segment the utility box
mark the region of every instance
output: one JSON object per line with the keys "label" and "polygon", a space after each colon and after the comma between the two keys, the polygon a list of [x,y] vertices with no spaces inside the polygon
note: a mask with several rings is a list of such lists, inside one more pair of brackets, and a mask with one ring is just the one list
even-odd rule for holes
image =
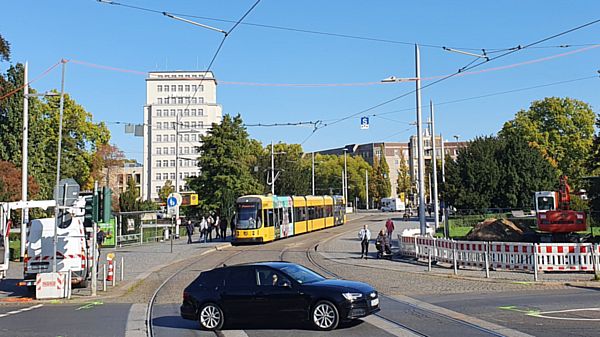
{"label": "utility box", "polygon": [[49,273],[38,273],[36,279],[36,299],[54,299],[65,298],[70,297],[71,285],[71,281],[68,273]]}

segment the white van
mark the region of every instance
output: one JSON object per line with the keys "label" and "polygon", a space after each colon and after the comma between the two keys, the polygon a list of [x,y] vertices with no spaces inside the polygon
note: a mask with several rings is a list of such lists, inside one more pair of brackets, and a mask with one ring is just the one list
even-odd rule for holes
{"label": "white van", "polygon": [[[91,268],[93,260],[92,251],[89,247],[83,222],[85,199],[81,198],[67,211],[71,216],[70,220],[62,222],[57,228],[56,261],[57,265],[56,272],[72,271],[72,284],[86,287],[91,274]],[[53,272],[53,261],[55,218],[45,218],[32,220],[28,234],[27,245],[24,267],[24,283],[28,286],[34,286],[37,273]]]}
{"label": "white van", "polygon": [[381,211],[384,212],[391,212],[404,211],[406,207],[405,206],[404,202],[400,201],[402,200],[398,198],[382,198],[381,201]]}

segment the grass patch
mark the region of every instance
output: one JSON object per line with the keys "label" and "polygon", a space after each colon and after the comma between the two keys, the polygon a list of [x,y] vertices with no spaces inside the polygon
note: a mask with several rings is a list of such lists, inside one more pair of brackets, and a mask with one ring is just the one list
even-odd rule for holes
{"label": "grass patch", "polygon": [[[450,238],[455,239],[463,239],[469,232],[472,228],[473,227],[461,226],[450,226]],[[444,228],[440,226],[436,232],[435,236],[438,237],[444,237]]]}

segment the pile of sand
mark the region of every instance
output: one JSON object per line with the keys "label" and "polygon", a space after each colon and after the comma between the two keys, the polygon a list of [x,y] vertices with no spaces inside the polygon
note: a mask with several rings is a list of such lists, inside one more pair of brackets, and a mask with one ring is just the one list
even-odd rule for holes
{"label": "pile of sand", "polygon": [[479,223],[466,235],[467,240],[476,241],[491,241],[514,242],[527,241],[527,239],[533,232],[530,228],[522,225],[518,225],[508,220],[491,218]]}

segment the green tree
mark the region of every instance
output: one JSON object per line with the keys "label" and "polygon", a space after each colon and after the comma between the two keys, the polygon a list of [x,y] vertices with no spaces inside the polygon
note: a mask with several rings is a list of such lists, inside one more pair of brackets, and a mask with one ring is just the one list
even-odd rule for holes
{"label": "green tree", "polygon": [[127,182],[127,187],[125,191],[119,195],[119,206],[121,212],[144,211],[157,210],[159,207],[152,201],[148,200],[144,201],[140,200],[140,192],[136,185],[135,181],[131,176]]}
{"label": "green tree", "polygon": [[[294,144],[278,143],[274,145],[274,153],[281,153],[274,156],[275,171],[280,173],[275,183],[275,195],[307,195],[311,193],[311,159],[304,155],[303,150],[300,144]],[[264,178],[270,172],[271,166],[271,145],[270,144],[262,151],[261,166]],[[270,186],[265,186],[265,191],[271,192]],[[261,180],[266,183],[266,179]]]}
{"label": "green tree", "polygon": [[166,202],[167,200],[169,195],[175,191],[175,188],[171,180],[167,180],[163,186],[160,189],[158,193],[159,197],[162,202]]}
{"label": "green tree", "polygon": [[571,98],[548,97],[540,101],[534,101],[528,110],[522,110],[518,112],[513,120],[506,122],[500,132],[501,136],[512,135],[522,136],[529,142],[530,146],[540,151],[545,158],[554,166],[558,168],[562,174],[566,174],[576,186],[580,178],[586,175],[585,163],[589,160],[593,138],[595,114],[587,103]]}
{"label": "green tree", "polygon": [[242,195],[259,193],[263,190],[261,185],[252,174],[253,170],[252,164],[256,163],[256,155],[252,152],[254,143],[250,140],[240,116],[231,117],[230,115],[224,115],[221,124],[213,123],[212,127],[202,139],[202,144],[199,148],[201,155],[198,160],[201,171],[200,175],[189,180],[190,187],[197,192],[201,203],[201,208],[205,210],[220,210],[224,214],[234,202],[236,198]]}
{"label": "green tree", "polygon": [[10,43],[3,38],[1,34],[0,37],[0,61],[9,61],[10,59]]}
{"label": "green tree", "polygon": [[[61,170],[61,177],[72,177],[85,189],[91,189],[90,176],[92,163],[92,154],[103,144],[107,144],[111,134],[103,123],[93,123],[91,114],[65,94],[63,124]],[[49,97],[44,100],[29,98],[29,171],[40,185],[40,198],[50,198],[55,183],[57,146],[58,142],[59,97]],[[21,165],[22,159],[21,155],[23,118],[23,93],[21,89],[14,94],[0,101],[0,160],[10,161],[17,166]],[[23,85],[23,75],[24,69],[22,63],[10,67],[5,75],[0,76],[0,95],[7,93]],[[35,93],[32,88],[30,92]]]}
{"label": "green tree", "polygon": [[408,166],[403,154],[401,152],[399,160],[399,165],[396,191],[399,196],[403,192],[407,197],[410,193],[411,189],[411,180]]}
{"label": "green tree", "polygon": [[[592,177],[587,180],[587,190],[589,199],[589,205],[591,212],[591,217],[596,224],[600,223],[600,131],[596,135],[595,135],[591,151],[592,153],[587,163],[587,167],[590,172]],[[600,130],[600,116],[596,121],[596,127]]]}
{"label": "green tree", "polygon": [[509,135],[502,137],[479,137],[472,141],[468,147],[460,149],[456,161],[448,160],[445,167],[446,183],[442,185],[443,198],[456,208],[480,210],[488,208],[520,208],[531,207],[532,196],[535,191],[546,190],[552,190],[557,182],[558,172],[537,150],[530,147],[525,139],[517,135]]}

